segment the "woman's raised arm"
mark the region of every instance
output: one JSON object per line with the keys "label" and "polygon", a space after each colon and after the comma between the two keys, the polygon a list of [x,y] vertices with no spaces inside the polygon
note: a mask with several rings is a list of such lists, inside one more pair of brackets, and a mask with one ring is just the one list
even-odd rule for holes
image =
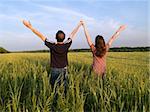
{"label": "woman's raised arm", "polygon": [[113,41],[119,36],[120,32],[124,30],[126,27],[126,25],[121,25],[119,28],[109,40],[107,44],[110,46],[111,46]]}
{"label": "woman's raised arm", "polygon": [[93,44],[91,38],[91,37],[84,22],[82,20],[81,22],[83,26],[84,30],[84,31],[87,41],[90,47],[92,44]]}

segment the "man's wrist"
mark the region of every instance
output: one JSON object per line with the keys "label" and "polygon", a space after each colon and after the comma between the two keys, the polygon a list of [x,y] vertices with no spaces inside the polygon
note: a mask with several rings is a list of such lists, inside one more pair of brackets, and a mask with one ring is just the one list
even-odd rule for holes
{"label": "man's wrist", "polygon": [[116,33],[118,36],[120,32],[118,31]]}
{"label": "man's wrist", "polygon": [[79,23],[78,26],[79,28],[81,25],[81,23]]}

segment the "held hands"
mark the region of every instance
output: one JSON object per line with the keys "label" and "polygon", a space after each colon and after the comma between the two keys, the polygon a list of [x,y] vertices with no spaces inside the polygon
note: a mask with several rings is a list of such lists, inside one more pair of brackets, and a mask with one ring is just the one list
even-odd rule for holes
{"label": "held hands", "polygon": [[80,20],[81,25],[85,26],[83,25],[85,24],[83,20]]}
{"label": "held hands", "polygon": [[31,28],[32,28],[32,26],[30,22],[28,21],[23,20],[23,23],[26,27]]}
{"label": "held hands", "polygon": [[82,25],[81,20],[78,24],[79,27]]}
{"label": "held hands", "polygon": [[85,27],[85,22],[82,20],[80,20],[80,22],[83,27],[84,29]]}

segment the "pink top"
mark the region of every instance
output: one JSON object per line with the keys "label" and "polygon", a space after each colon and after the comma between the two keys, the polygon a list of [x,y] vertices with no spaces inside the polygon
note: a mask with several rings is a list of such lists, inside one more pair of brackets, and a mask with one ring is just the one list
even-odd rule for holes
{"label": "pink top", "polygon": [[94,72],[98,75],[104,75],[106,71],[106,56],[109,49],[109,44],[106,44],[106,53],[103,57],[99,57],[95,55],[96,51],[96,49],[93,43],[90,47],[92,51],[93,57],[93,62],[92,67]]}

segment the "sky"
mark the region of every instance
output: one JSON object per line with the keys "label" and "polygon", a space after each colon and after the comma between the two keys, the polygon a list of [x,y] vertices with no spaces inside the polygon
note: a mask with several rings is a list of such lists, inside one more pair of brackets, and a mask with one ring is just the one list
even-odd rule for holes
{"label": "sky", "polygon": [[[121,33],[119,37],[113,42],[112,47],[135,47],[148,46],[150,45],[149,40],[150,35],[149,30],[150,23],[149,22],[149,4],[148,0],[1,0],[0,3],[0,47],[3,47],[11,51],[34,50],[48,49],[40,39],[22,24],[23,19],[31,21],[32,26],[42,33],[45,37],[52,41],[56,41],[55,39],[55,35],[58,30],[63,30],[66,34],[66,39],[67,39],[72,30],[76,27],[78,23],[81,19],[85,21],[92,39],[93,43],[95,39],[96,35],[102,35],[107,42],[119,27],[120,25],[125,24],[127,25],[127,29]],[[81,27],[73,40],[73,45],[72,43],[71,49],[85,48],[89,48],[82,27]]]}

